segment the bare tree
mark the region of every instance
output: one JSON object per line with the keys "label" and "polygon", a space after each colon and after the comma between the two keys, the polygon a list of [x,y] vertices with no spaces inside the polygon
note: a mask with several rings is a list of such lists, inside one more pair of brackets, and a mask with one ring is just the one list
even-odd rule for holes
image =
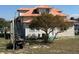
{"label": "bare tree", "polygon": [[[33,18],[32,22],[31,21],[30,28],[34,29],[35,28],[39,30],[40,29],[43,30],[46,33],[46,38],[44,40],[46,44],[48,42],[48,37],[49,37],[49,35],[51,32],[54,32],[54,29],[57,28],[60,30],[56,33],[54,38],[56,37],[57,34],[65,30],[67,30],[71,26],[71,23],[67,22],[64,21],[65,18],[61,16],[54,16],[52,14],[46,14],[46,13],[41,14],[41,15]],[[49,29],[50,29],[50,30]],[[48,31],[49,30],[49,31]]]}

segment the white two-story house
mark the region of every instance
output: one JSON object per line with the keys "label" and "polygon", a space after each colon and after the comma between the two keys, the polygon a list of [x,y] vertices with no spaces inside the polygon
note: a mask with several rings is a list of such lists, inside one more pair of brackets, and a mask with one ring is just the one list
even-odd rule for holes
{"label": "white two-story house", "polygon": [[[15,26],[16,24],[15,29],[15,33],[17,34],[18,32],[18,36],[19,35],[23,38],[27,37],[28,36],[36,35],[38,38],[39,34],[42,38],[42,34],[43,34],[45,33],[41,30],[37,31],[39,30],[32,30],[29,28],[29,24],[30,24],[33,18],[33,17],[41,15],[41,13],[45,13],[44,12],[51,14],[55,16],[55,15],[64,16],[66,19],[67,15],[63,14],[62,11],[59,10],[46,5],[40,5],[42,6],[38,6],[34,8],[20,8],[17,10],[18,16],[15,20]],[[74,30],[74,26],[71,27],[67,30],[63,32],[58,34],[57,36],[75,36]],[[73,22],[75,21],[69,20],[65,20],[69,22]],[[55,30],[54,32],[55,34],[57,30]],[[52,34],[49,35],[52,36]]]}

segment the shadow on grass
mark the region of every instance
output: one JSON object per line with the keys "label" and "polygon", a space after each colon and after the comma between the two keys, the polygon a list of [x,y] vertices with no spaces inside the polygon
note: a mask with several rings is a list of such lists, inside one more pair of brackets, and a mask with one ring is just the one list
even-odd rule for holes
{"label": "shadow on grass", "polygon": [[46,44],[44,40],[45,39],[28,39],[26,43],[29,43],[29,45],[36,45],[34,44],[41,45],[48,45],[54,42],[51,41],[50,43],[49,40]]}

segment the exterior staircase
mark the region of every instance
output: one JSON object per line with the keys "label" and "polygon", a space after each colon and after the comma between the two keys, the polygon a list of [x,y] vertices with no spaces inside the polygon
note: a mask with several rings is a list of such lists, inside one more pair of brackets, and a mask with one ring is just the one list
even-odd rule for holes
{"label": "exterior staircase", "polygon": [[23,24],[19,21],[18,23],[16,20],[15,25],[15,42],[16,48],[20,47],[18,48],[23,48],[24,42],[25,42],[24,35],[25,37],[24,33]]}

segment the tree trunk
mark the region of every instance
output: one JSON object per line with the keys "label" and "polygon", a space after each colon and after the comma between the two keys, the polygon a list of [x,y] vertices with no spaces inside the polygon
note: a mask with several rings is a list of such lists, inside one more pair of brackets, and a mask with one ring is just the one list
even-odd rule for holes
{"label": "tree trunk", "polygon": [[44,38],[44,42],[47,43],[48,43],[48,40],[49,36],[47,32],[47,30]]}
{"label": "tree trunk", "polygon": [[54,41],[58,33],[59,33],[61,32],[57,32],[53,38],[53,42]]}
{"label": "tree trunk", "polygon": [[6,30],[5,28],[4,33],[4,38],[7,39],[6,34],[7,36]]}

